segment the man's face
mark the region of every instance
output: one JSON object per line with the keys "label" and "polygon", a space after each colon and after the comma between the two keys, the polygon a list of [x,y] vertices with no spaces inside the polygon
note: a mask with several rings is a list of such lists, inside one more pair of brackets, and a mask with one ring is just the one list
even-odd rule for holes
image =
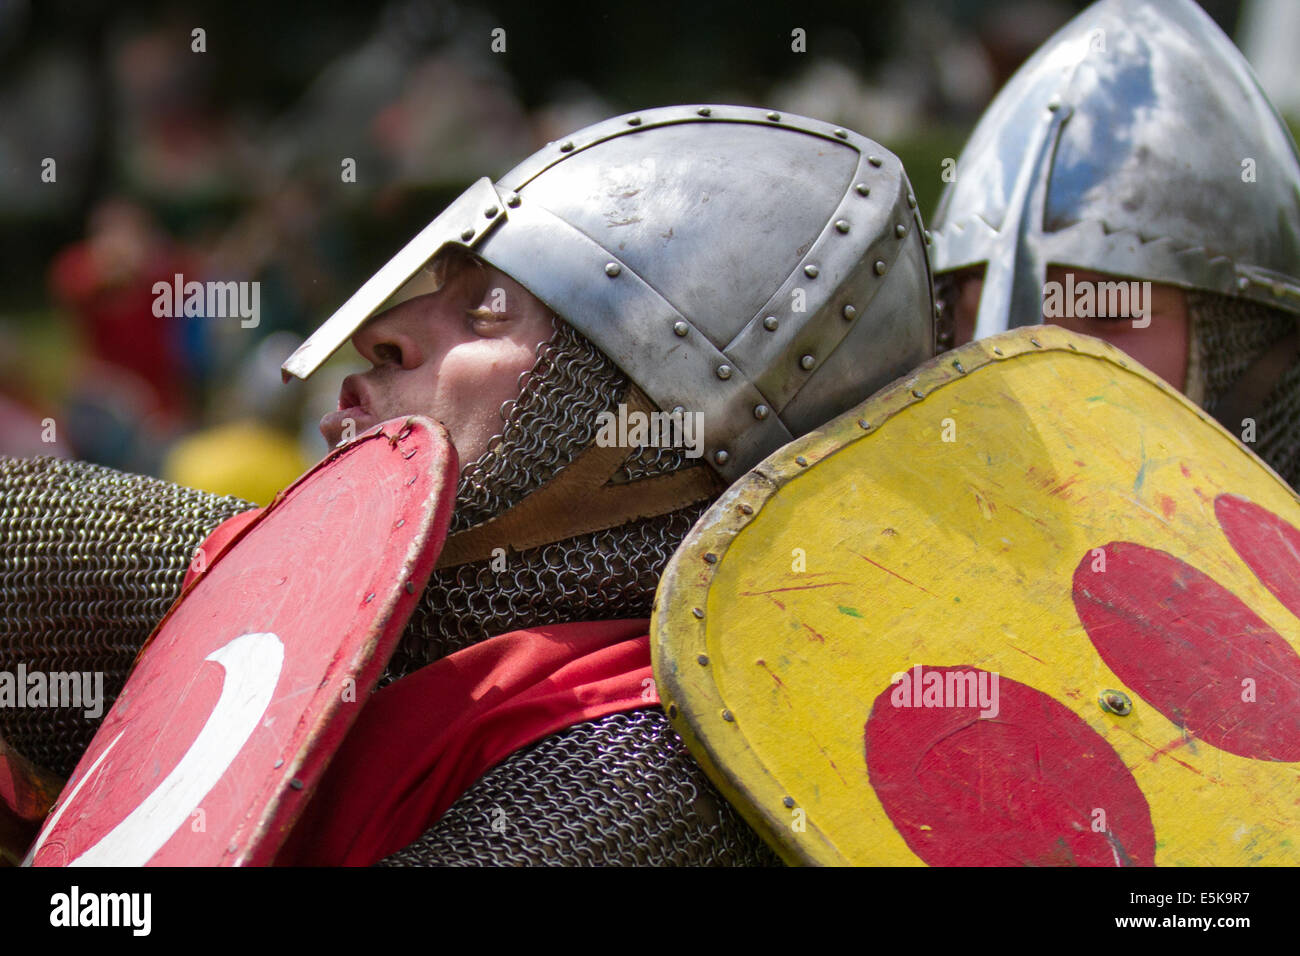
{"label": "man's face", "polygon": [[352,336],[353,345],[374,368],[343,380],[338,409],[323,416],[319,428],[332,447],[342,440],[347,419],[353,421],[353,435],[385,420],[409,414],[423,414],[446,425],[463,467],[481,456],[502,426],[501,405],[519,396],[521,375],[533,367],[538,346],[550,338],[553,329],[551,311],[539,300],[499,270],[465,257],[451,259],[442,271],[438,290],[407,300],[372,318]]}
{"label": "man's face", "polygon": [[[1189,324],[1185,293],[1176,287],[1152,283],[1148,317],[1151,323],[1145,327],[1135,327],[1132,317],[1080,317],[1068,315],[1044,316],[1043,322],[1108,341],[1181,391],[1186,387],[1189,338]],[[972,340],[982,287],[982,277],[972,276],[959,281],[954,314],[955,345],[961,345]],[[1073,285],[1122,281],[1119,277],[1073,268],[1053,266],[1048,268],[1047,281],[1065,287],[1067,273],[1073,273]]]}

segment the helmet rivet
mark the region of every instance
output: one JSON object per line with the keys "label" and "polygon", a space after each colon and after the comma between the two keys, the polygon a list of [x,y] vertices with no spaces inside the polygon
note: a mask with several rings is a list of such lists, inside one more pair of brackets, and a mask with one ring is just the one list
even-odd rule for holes
{"label": "helmet rivet", "polygon": [[697,114],[703,117],[707,117],[711,115],[712,111],[710,107],[701,107],[697,110]]}
{"label": "helmet rivet", "polygon": [[604,270],[607,275],[611,277],[617,277],[621,272],[621,266],[616,262],[610,262],[605,265]]}
{"label": "helmet rivet", "polygon": [[856,308],[851,304],[845,304],[842,310],[842,314],[845,319],[851,320],[857,316]]}
{"label": "helmet rivet", "polygon": [[780,120],[781,116],[778,112],[773,111],[766,114],[766,118],[770,121],[776,122]]}
{"label": "helmet rivet", "polygon": [[924,240],[926,245],[930,245],[932,242],[932,236],[929,230],[925,230],[923,234],[924,234]]}
{"label": "helmet rivet", "polygon": [[717,366],[716,373],[719,379],[726,380],[730,378],[732,374],[731,366],[724,364]]}
{"label": "helmet rivet", "polygon": [[855,187],[856,190],[860,195],[865,197],[869,195],[870,189],[868,185],[864,183],[858,183]]}
{"label": "helmet rivet", "polygon": [[574,150],[574,145],[572,141],[567,141],[562,144],[560,148],[562,152],[568,152]]}
{"label": "helmet rivet", "polygon": [[1246,290],[1249,286],[1249,280],[1246,276],[1241,276],[1237,282],[1238,288],[1242,290]]}
{"label": "helmet rivet", "polygon": [[769,415],[770,409],[765,404],[759,404],[754,407],[754,417],[759,420],[764,420]]}
{"label": "helmet rivet", "polygon": [[471,228],[468,228],[462,231],[461,236],[462,241],[467,242],[473,238],[475,234],[475,230]]}
{"label": "helmet rivet", "polygon": [[1054,96],[1047,104],[1047,110],[1054,112],[1060,110],[1061,102],[1059,98]]}
{"label": "helmet rivet", "polygon": [[689,327],[685,321],[676,321],[673,326],[673,330],[676,335],[680,337],[685,337],[688,333]]}
{"label": "helmet rivet", "polygon": [[779,325],[778,319],[774,316],[770,315],[764,318],[763,323],[764,327],[769,331],[776,331]]}
{"label": "helmet rivet", "polygon": [[905,236],[907,231],[906,226],[900,223],[896,225],[894,230],[896,237],[901,238]]}
{"label": "helmet rivet", "polygon": [[500,209],[494,205],[484,209],[484,214],[485,218],[491,219],[498,215]]}
{"label": "helmet rivet", "polygon": [[882,260],[877,260],[874,264],[874,270],[877,275],[884,275],[887,268],[885,262]]}
{"label": "helmet rivet", "polygon": [[913,194],[909,192],[907,196],[907,201],[909,208],[915,209],[917,204],[916,198]]}
{"label": "helmet rivet", "polygon": [[512,208],[516,208],[520,205],[521,199],[517,193],[512,193],[506,200],[507,205]]}
{"label": "helmet rivet", "polygon": [[804,354],[800,360],[800,366],[805,370],[811,370],[815,364],[815,358],[810,354]]}
{"label": "helmet rivet", "polygon": [[714,455],[714,460],[717,465],[724,465],[729,459],[729,454],[724,450],[718,450]]}
{"label": "helmet rivet", "polygon": [[841,128],[838,128],[833,131],[835,136],[841,139],[847,139],[847,131]]}
{"label": "helmet rivet", "polygon": [[877,156],[870,156],[868,159],[869,164],[873,166],[878,168],[882,166],[882,159]]}
{"label": "helmet rivet", "polygon": [[804,267],[804,271],[807,276],[814,279],[819,273],[818,267],[814,264],[810,263]]}
{"label": "helmet rivet", "polygon": [[847,220],[841,219],[835,222],[835,227],[841,234],[850,232],[850,224]]}
{"label": "helmet rivet", "polygon": [[643,120],[638,116],[635,116],[628,118],[627,123],[630,126],[639,126]]}

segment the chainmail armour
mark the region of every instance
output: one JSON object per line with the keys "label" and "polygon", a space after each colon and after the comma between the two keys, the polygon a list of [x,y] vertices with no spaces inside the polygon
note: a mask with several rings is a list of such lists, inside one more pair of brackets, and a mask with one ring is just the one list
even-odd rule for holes
{"label": "chainmail armour", "polygon": [[522,750],[481,777],[419,841],[387,858],[379,865],[557,865],[621,863],[643,865],[781,865],[778,857],[757,840],[733,807],[719,795],[673,731],[663,711],[655,709],[615,714],[599,720],[577,724]]}
{"label": "chainmail armour", "polygon": [[[1211,414],[1215,413],[1220,400],[1248,367],[1296,328],[1297,317],[1285,311],[1238,298],[1193,291],[1188,293],[1188,308],[1192,323],[1191,337],[1203,383],[1203,406]],[[1256,440],[1250,447],[1294,488],[1300,487],[1300,358],[1288,366],[1264,402],[1264,409],[1256,423]]]}
{"label": "chainmail armour", "polygon": [[0,733],[21,754],[64,777],[69,776],[122,687],[140,647],[174,601],[198,546],[217,523],[254,506],[241,499],[216,495],[83,462],[0,456],[0,659],[0,670],[16,675],[20,663],[29,672],[103,672],[103,711],[97,720],[84,717],[85,707],[0,708]]}
{"label": "chainmail armour", "polygon": [[[119,692],[140,646],[177,595],[193,552],[213,527],[252,504],[83,463],[0,458],[0,596],[4,602],[0,666],[24,660],[29,668],[105,671],[106,710]],[[588,863],[769,864],[778,860],[711,784],[657,708],[582,723],[510,756],[470,789],[418,842],[390,858],[392,863],[522,862]],[[504,570],[494,570],[492,559],[433,572],[380,685],[486,638],[531,625],[649,616],[661,570],[706,507],[706,503],[506,556]],[[569,324],[557,320],[515,402],[504,405],[502,436],[462,473],[452,529],[459,530],[507,510],[569,463],[594,438],[599,411],[615,410],[629,384],[617,367]],[[58,773],[69,774],[99,724],[71,711],[0,711],[0,729],[17,750]],[[695,464],[680,448],[645,448],[632,457],[615,480],[631,481]],[[482,815],[488,801],[505,809],[513,828],[483,841]]]}

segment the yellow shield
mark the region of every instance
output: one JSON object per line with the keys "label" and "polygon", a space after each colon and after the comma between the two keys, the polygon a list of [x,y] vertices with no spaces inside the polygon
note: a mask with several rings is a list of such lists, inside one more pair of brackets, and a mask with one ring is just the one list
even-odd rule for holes
{"label": "yellow shield", "polygon": [[780,450],[734,485],[695,528],[670,563],[658,593],[652,630],[655,675],[663,704],[691,750],[749,821],[791,863],[914,865],[1204,865],[1300,863],[1300,500],[1270,469],[1178,393],[1106,343],[1048,326],[1013,331],[945,354],[828,425]]}

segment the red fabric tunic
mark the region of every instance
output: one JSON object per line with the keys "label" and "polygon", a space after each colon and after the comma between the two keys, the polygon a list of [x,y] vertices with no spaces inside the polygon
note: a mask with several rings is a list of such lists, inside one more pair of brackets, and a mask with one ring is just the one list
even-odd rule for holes
{"label": "red fabric tunic", "polygon": [[651,674],[647,619],[558,625],[514,632],[487,640],[435,662],[371,696],[277,859],[279,865],[369,865],[416,840],[483,773],[518,749],[576,723],[612,713],[658,705]]}

